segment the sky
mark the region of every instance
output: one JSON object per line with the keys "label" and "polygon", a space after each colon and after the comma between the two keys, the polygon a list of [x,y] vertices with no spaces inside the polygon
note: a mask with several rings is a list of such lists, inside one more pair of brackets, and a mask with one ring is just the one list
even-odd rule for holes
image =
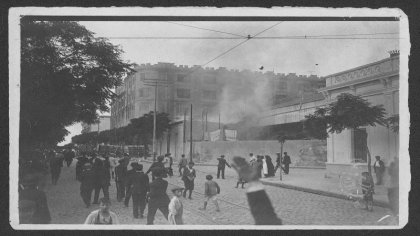
{"label": "sky", "polygon": [[[389,57],[388,51],[398,49],[399,21],[386,22],[388,21],[320,22],[303,21],[265,22],[228,22],[214,21],[208,22],[182,21],[172,22],[107,22],[78,22],[99,37],[106,37],[115,45],[119,45],[124,52],[123,59],[130,62],[139,64],[163,62],[175,63],[177,65],[201,65],[208,67],[258,71],[260,67],[264,66],[263,72],[270,71],[277,73],[293,73],[305,75],[312,74],[324,76],[374,62]],[[81,124],[76,124],[68,128],[70,134],[62,144],[70,142],[73,136],[81,133]],[[224,55],[209,63],[207,63],[237,45],[244,42]],[[153,39],[137,38],[128,39],[123,37],[153,37]],[[256,37],[246,40],[247,35],[252,37],[258,33]],[[219,39],[202,39],[216,36]],[[290,36],[299,36],[299,39]],[[257,37],[269,37],[263,39]]]}

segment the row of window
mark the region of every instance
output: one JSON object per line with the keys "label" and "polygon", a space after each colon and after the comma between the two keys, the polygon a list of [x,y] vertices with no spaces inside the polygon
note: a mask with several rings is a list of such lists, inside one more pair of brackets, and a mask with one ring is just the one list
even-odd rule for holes
{"label": "row of window", "polygon": [[[183,88],[180,88],[176,89],[176,97],[178,98],[182,98],[187,99],[191,98],[191,90],[189,89]],[[203,90],[202,92],[202,96],[204,99],[215,100],[216,100],[217,96],[217,95],[216,91],[212,90]],[[142,98],[148,98],[152,96],[152,92],[151,88],[140,88],[138,91],[138,96]],[[165,95],[164,91],[161,92],[163,93],[159,95]],[[165,97],[167,96],[162,96]]]}

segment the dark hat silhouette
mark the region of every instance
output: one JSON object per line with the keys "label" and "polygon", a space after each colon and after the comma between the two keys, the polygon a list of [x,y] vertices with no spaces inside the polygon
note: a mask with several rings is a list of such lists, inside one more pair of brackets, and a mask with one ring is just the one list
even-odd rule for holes
{"label": "dark hat silhouette", "polygon": [[194,165],[195,163],[191,161],[187,164],[191,164]]}
{"label": "dark hat silhouette", "polygon": [[221,155],[220,157],[225,157],[225,155]]}

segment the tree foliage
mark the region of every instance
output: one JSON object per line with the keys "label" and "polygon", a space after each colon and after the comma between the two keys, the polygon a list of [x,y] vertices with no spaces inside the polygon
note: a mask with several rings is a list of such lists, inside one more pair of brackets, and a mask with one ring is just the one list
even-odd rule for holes
{"label": "tree foliage", "polygon": [[121,84],[123,77],[132,70],[132,66],[121,59],[122,50],[108,42],[106,38],[96,38],[92,32],[75,22],[61,22],[29,21],[22,18],[21,25],[21,98],[20,121],[20,136],[22,145],[55,144],[63,140],[68,133],[65,127],[77,122],[93,123],[97,118],[97,111],[105,112],[109,110],[108,103],[116,96],[111,90]]}
{"label": "tree foliage", "polygon": [[[147,149],[147,145],[152,144],[153,132],[153,117],[154,113],[150,112],[138,118],[132,119],[128,125],[126,126],[115,129],[102,131],[103,132],[92,132],[74,136],[72,139],[72,143],[79,144],[105,143],[112,144],[140,145],[144,145]],[[158,139],[162,138],[165,131],[169,129],[170,123],[169,114],[165,113],[159,113],[159,111],[156,115],[156,138]]]}
{"label": "tree foliage", "polygon": [[347,93],[343,93],[338,96],[336,101],[322,108],[317,108],[315,112],[312,114],[305,116],[306,120],[304,122],[305,131],[313,138],[324,139],[328,137],[328,133],[339,133],[346,129],[356,129],[363,126],[374,126],[377,124],[382,125],[386,125],[385,115],[386,113],[382,105],[377,105],[373,106],[366,100],[358,96],[352,95]]}
{"label": "tree foliage", "polygon": [[394,115],[386,119],[387,124],[390,129],[394,132],[397,133],[399,133],[399,115],[397,114],[395,115]]}

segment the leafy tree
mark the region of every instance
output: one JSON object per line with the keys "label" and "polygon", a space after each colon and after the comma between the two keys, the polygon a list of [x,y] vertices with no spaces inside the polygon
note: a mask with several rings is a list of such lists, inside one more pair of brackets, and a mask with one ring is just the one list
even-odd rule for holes
{"label": "leafy tree", "polygon": [[108,103],[117,96],[111,90],[121,84],[123,77],[132,70],[131,64],[126,63],[120,58],[123,52],[120,48],[109,43],[107,39],[94,37],[94,33],[90,32],[84,27],[75,22],[61,21],[48,22],[44,21],[29,21],[22,17],[21,24],[21,98],[20,121],[20,138],[21,146],[31,147],[43,144],[54,145],[63,140],[68,133],[65,127],[78,122],[94,123],[97,118],[97,110],[104,112],[109,110]]}
{"label": "leafy tree", "polygon": [[[356,129],[363,126],[375,126],[376,124],[383,125],[387,124],[386,120],[384,117],[386,113],[382,105],[377,105],[373,106],[366,100],[358,96],[352,95],[347,93],[343,93],[338,96],[336,101],[331,103],[325,107],[316,109],[316,111],[312,114],[305,116],[306,120],[304,122],[305,132],[310,136],[316,138],[324,138],[328,137],[328,133],[339,133],[346,129]],[[371,173],[371,157],[368,150],[368,169]]]}
{"label": "leafy tree", "polygon": [[397,133],[399,133],[399,115],[397,114],[395,115],[394,115],[386,119],[387,124],[390,129],[394,132]]}

